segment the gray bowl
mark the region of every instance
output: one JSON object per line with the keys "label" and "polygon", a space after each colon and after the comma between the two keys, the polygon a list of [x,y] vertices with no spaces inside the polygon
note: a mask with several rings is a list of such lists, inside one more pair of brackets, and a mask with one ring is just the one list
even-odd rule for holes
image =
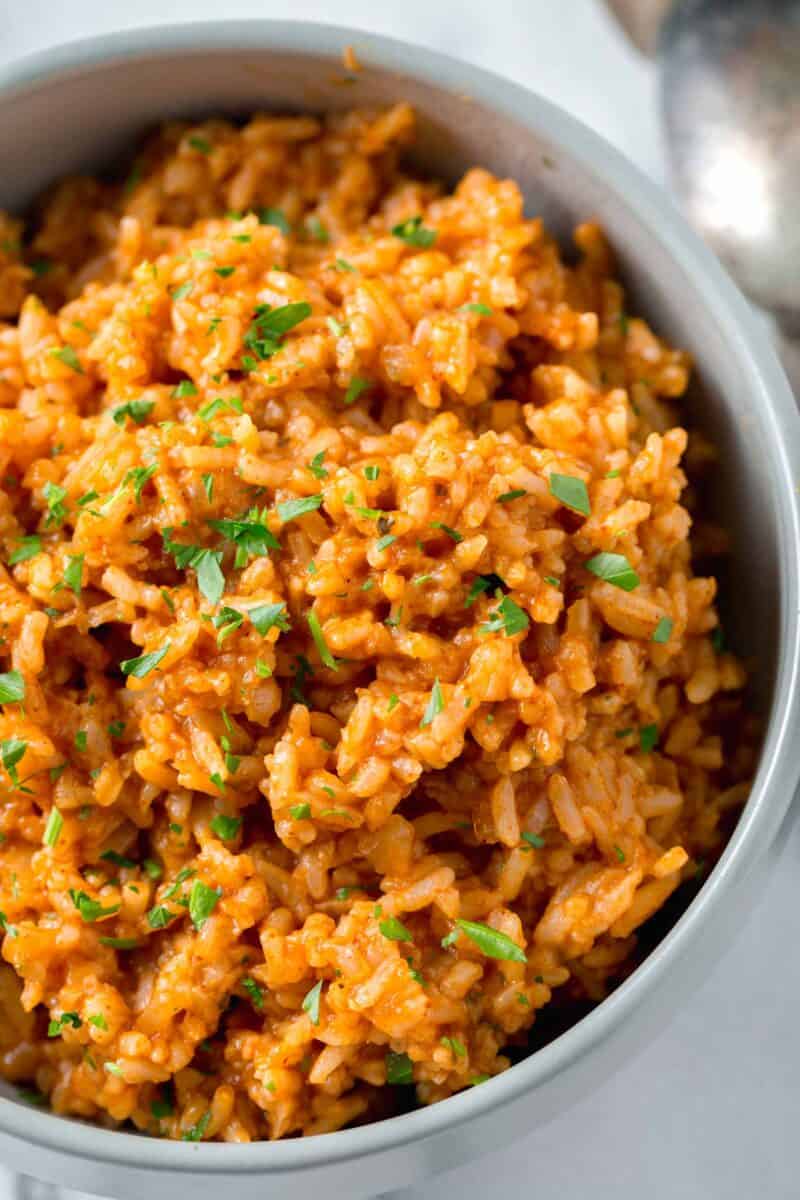
{"label": "gray bowl", "polygon": [[[0,205],[20,209],[51,179],[74,169],[103,167],[125,152],[142,129],[172,114],[246,113],[258,108],[320,110],[408,99],[422,118],[417,165],[451,179],[476,162],[521,182],[529,208],[565,239],[576,221],[595,214],[611,235],[633,302],[660,331],[695,355],[701,388],[688,401],[692,421],[705,427],[721,450],[716,498],[735,539],[726,620],[737,648],[751,659],[756,693],[766,720],[764,747],[751,799],[721,860],[688,910],[630,979],[579,1024],[505,1074],[433,1107],[356,1129],[301,1140],[243,1145],[174,1143],[106,1130],[32,1109],[8,1092],[0,1100],[0,1159],[18,1169],[66,1185],[131,1200],[166,1200],[176,1193],[217,1200],[222,1186],[231,1185],[240,1199],[275,1195],[284,1200],[309,1200],[323,1193],[353,1200],[396,1188],[500,1145],[563,1109],[609,1074],[657,1029],[707,971],[709,962],[728,942],[771,859],[767,852],[790,805],[800,769],[800,757],[789,736],[798,726],[798,482],[800,478],[800,420],[783,373],[741,296],[664,196],[602,140],[540,98],[476,67],[386,38],[314,23],[228,22],[149,29],[79,42],[21,61],[0,73]],[[346,87],[340,53],[352,42],[365,69]]]}

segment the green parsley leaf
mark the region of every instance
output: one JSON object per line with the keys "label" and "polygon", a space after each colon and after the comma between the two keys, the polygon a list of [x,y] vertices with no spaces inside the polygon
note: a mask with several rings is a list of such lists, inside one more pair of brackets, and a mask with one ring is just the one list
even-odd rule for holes
{"label": "green parsley leaf", "polygon": [[99,859],[110,862],[118,867],[127,868],[133,868],[137,866],[136,861],[120,854],[112,849],[102,852]]}
{"label": "green parsley leaf", "polygon": [[124,675],[138,678],[144,678],[160,664],[172,644],[168,639],[159,650],[128,660],[123,660],[120,664],[120,668]]}
{"label": "green parsley leaf", "polygon": [[474,313],[483,316],[490,316],[493,314],[493,310],[485,304],[481,303],[469,303],[462,305],[460,311]]}
{"label": "green parsley leaf", "polygon": [[277,513],[282,523],[286,523],[319,508],[323,500],[322,493],[310,496],[304,497],[283,502],[277,505]]}
{"label": "green parsley leaf", "polygon": [[451,1036],[445,1036],[440,1039],[442,1044],[446,1046],[456,1058],[465,1057],[467,1052],[463,1044],[458,1038]]}
{"label": "green parsley leaf", "polygon": [[306,302],[295,302],[272,309],[269,304],[262,304],[256,307],[254,318],[245,335],[243,341],[246,348],[262,361],[271,357],[281,348],[283,337],[291,330],[311,315],[311,306]]}
{"label": "green parsley leaf", "polygon": [[550,585],[558,589],[561,585],[561,581],[557,578],[553,576],[544,576],[543,580]]}
{"label": "green parsley leaf", "polygon": [[273,673],[271,667],[261,660],[257,660],[255,666],[256,674],[261,678],[270,678]]}
{"label": "green parsley leaf", "polygon": [[627,592],[634,590],[639,586],[640,580],[625,555],[607,552],[599,552],[584,564],[587,570],[599,578]]}
{"label": "green parsley leaf", "polygon": [[481,951],[486,956],[494,959],[527,963],[525,952],[511,938],[483,923],[460,919],[455,923],[474,943]]}
{"label": "green parsley leaf", "polygon": [[391,693],[387,706],[387,712],[391,712],[399,703],[399,698],[395,693]]}
{"label": "green parsley leaf", "polygon": [[56,845],[60,837],[63,826],[63,816],[55,806],[50,809],[43,836],[43,844],[52,847]]}
{"label": "green parsley leaf", "polygon": [[143,867],[148,877],[155,881],[159,880],[163,875],[163,869],[160,864],[150,858],[146,858],[143,863]]}
{"label": "green parsley leaf", "polygon": [[121,737],[125,729],[125,723],[121,721],[112,721],[107,727],[107,731],[110,737],[115,738]]}
{"label": "green parsley leaf", "polygon": [[430,697],[422,718],[420,722],[420,728],[424,728],[432,724],[434,718],[442,712],[444,708],[444,701],[438,676],[434,681]]}
{"label": "green parsley leaf", "polygon": [[84,558],[84,554],[74,556],[70,556],[63,576],[65,585],[77,596],[81,596],[82,584],[82,577]]}
{"label": "green parsley leaf", "polygon": [[93,899],[83,891],[69,888],[69,894],[75,907],[79,912],[83,921],[87,923],[93,923],[102,918],[113,915],[119,911],[121,906],[119,903],[105,907],[98,901]]}
{"label": "green parsley leaf", "polygon": [[112,937],[101,936],[99,940],[101,944],[120,950],[130,950],[138,948],[139,943],[137,938]]}
{"label": "green parsley leaf", "polygon": [[339,665],[327,646],[319,621],[315,613],[312,611],[307,614],[307,621],[316,647],[322,661],[325,666],[334,671],[339,670]]}
{"label": "green parsley leaf", "polygon": [[77,1012],[63,1012],[60,1017],[49,1021],[47,1032],[47,1036],[51,1038],[59,1036],[65,1027],[70,1026],[77,1029],[81,1027],[82,1022]]}
{"label": "green parsley leaf", "polygon": [[220,645],[241,626],[244,620],[244,614],[230,607],[223,606],[217,614],[212,618],[212,624],[218,631],[217,644]]}
{"label": "green parsley leaf", "polygon": [[300,820],[309,819],[311,816],[311,807],[309,803],[304,803],[289,807],[289,813],[293,820]]}
{"label": "green parsley leaf", "polygon": [[386,1056],[386,1078],[388,1084],[397,1085],[413,1084],[413,1064],[407,1053],[388,1052]]}
{"label": "green parsley leaf", "polygon": [[222,894],[221,888],[212,888],[205,884],[202,880],[196,879],[193,883],[189,898],[189,912],[191,920],[198,931],[202,928],[216,906]]}
{"label": "green parsley leaf", "polygon": [[206,139],[198,135],[192,135],[188,137],[187,142],[190,147],[205,155],[211,154],[213,147]]}
{"label": "green parsley leaf", "polygon": [[640,727],[639,734],[640,748],[643,753],[649,753],[657,746],[659,739],[659,730],[656,723]]}
{"label": "green parsley leaf", "polygon": [[488,622],[480,626],[480,633],[490,633],[503,631],[506,637],[510,637],[527,630],[530,624],[530,620],[527,613],[508,596],[503,596]]}
{"label": "green parsley leaf", "polygon": [[316,454],[312,460],[308,463],[307,468],[317,479],[324,479],[328,477],[329,473],[327,469],[322,465],[324,460],[326,451],[322,450]]}
{"label": "green parsley leaf", "polygon": [[545,839],[539,835],[525,831],[521,833],[521,838],[530,845],[535,848],[541,848],[545,846]]}
{"label": "green parsley leaf", "polygon": [[245,977],[241,981],[242,986],[249,996],[254,1007],[259,1011],[263,1010],[264,1002],[263,990],[259,984],[253,979],[249,977]]}
{"label": "green parsley leaf", "polygon": [[306,218],[305,223],[306,228],[313,239],[321,244],[328,244],[330,240],[330,235],[327,229],[316,215],[311,215]]}
{"label": "green parsley leaf", "polygon": [[210,827],[214,833],[224,841],[233,840],[238,834],[242,824],[242,818],[236,817],[231,817],[221,813],[217,813],[212,819],[210,823]]}
{"label": "green parsley leaf", "polygon": [[12,566],[30,559],[41,553],[42,547],[41,539],[39,535],[22,536],[16,549],[13,551],[8,560],[9,566]]}
{"label": "green parsley leaf", "polygon": [[389,940],[401,942],[413,942],[413,936],[406,926],[397,918],[393,916],[379,922],[379,929],[383,936]]}
{"label": "green parsley leaf", "polygon": [[413,247],[428,248],[435,243],[437,236],[437,231],[423,226],[421,216],[417,215],[406,220],[392,227],[391,234]]}
{"label": "green parsley leaf", "polygon": [[354,376],[349,383],[345,393],[344,401],[345,405],[349,405],[355,402],[366,390],[370,389],[373,385],[371,380],[358,376]]}
{"label": "green parsley leaf", "polygon": [[214,478],[213,474],[209,472],[202,475],[201,480],[206,496],[208,502],[211,503],[213,498]]}
{"label": "green parsley leaf", "polygon": [[320,980],[316,985],[309,990],[302,1003],[302,1008],[309,1016],[313,1025],[318,1026],[320,1022],[320,1003],[323,985],[324,980]]}
{"label": "green parsley leaf", "polygon": [[172,396],[175,398],[186,398],[194,396],[198,394],[198,389],[194,382],[189,379],[183,379],[172,389]]}
{"label": "green parsley leaf", "polygon": [[201,407],[198,411],[198,416],[205,422],[209,422],[220,413],[227,410],[241,415],[243,411],[243,402],[240,397],[216,397]]}
{"label": "green parsley leaf", "polygon": [[672,619],[666,616],[662,616],[659,620],[652,635],[652,642],[659,644],[663,644],[668,642],[671,636],[673,628],[673,623]]}
{"label": "green parsley leaf", "polygon": [[[220,266],[214,268],[214,272],[221,278],[228,278],[233,274],[236,268],[232,265]],[[216,328],[219,323],[219,318],[215,318],[217,324],[213,326]],[[209,331],[213,332],[210,327]]]}
{"label": "green parsley leaf", "polygon": [[475,602],[479,595],[487,591],[501,589],[506,586],[503,580],[498,576],[494,574],[489,574],[485,575],[479,575],[472,584],[465,603],[465,607],[469,607]]}
{"label": "green parsley leaf", "polygon": [[249,610],[248,615],[253,625],[261,636],[265,636],[271,628],[276,627],[282,632],[290,630],[290,623],[286,611],[286,606],[283,601],[261,605]]}
{"label": "green parsley leaf", "polygon": [[173,1108],[171,1103],[167,1099],[160,1098],[155,1100],[151,1103],[150,1110],[153,1117],[159,1121],[169,1116],[173,1115]]}
{"label": "green parsley leaf", "polygon": [[112,411],[112,420],[120,427],[124,425],[128,417],[137,424],[142,424],[154,408],[156,402],[145,400],[133,400],[125,404],[115,407]]}
{"label": "green parsley leaf", "polygon": [[[266,556],[271,549],[279,550],[281,546],[278,540],[265,523],[265,514],[259,514],[257,509],[253,509],[240,519],[210,520],[208,524],[234,545],[237,550],[236,565],[238,569],[245,566],[249,558],[255,556]],[[260,515],[264,519],[257,519]]]}
{"label": "green parsley leaf", "polygon": [[50,352],[51,356],[58,359],[77,373],[81,374],[85,373],[74,347],[66,343],[63,347],[57,348],[51,348]]}
{"label": "green parsley leaf", "polygon": [[380,474],[380,468],[375,465],[369,465],[364,468],[364,475],[367,480],[374,481],[378,479]]}
{"label": "green parsley leaf", "polygon": [[613,848],[618,861],[625,862],[626,858],[625,854],[621,847],[615,844]]}
{"label": "green parsley leaf", "polygon": [[336,267],[340,272],[353,273],[357,270],[353,265],[346,260],[340,257],[336,257],[335,262]]}
{"label": "green parsley leaf", "polygon": [[26,687],[24,678],[20,672],[15,670],[5,673],[0,673],[0,704],[20,703],[24,701],[26,693]]}
{"label": "green parsley leaf", "polygon": [[108,1024],[103,1014],[99,1013],[90,1015],[87,1019],[89,1024],[99,1029],[106,1031],[108,1028]]}
{"label": "green parsley leaf", "polygon": [[457,544],[463,541],[463,536],[457,531],[442,522],[436,521],[431,523],[431,528],[439,529],[452,539]]}
{"label": "green parsley leaf", "polygon": [[177,914],[164,905],[158,905],[150,909],[147,914],[148,925],[153,929],[162,929],[168,926]]}
{"label": "green parsley leaf", "polygon": [[158,469],[158,464],[154,463],[146,467],[133,468],[127,471],[122,481],[121,489],[129,485],[133,485],[135,500],[138,505],[141,501],[142,491],[147,482],[155,475]]}
{"label": "green parsley leaf", "polygon": [[382,552],[394,543],[397,539],[395,535],[389,534],[381,538],[376,543],[376,549],[378,552]]}
{"label": "green parsley leaf", "polygon": [[192,1142],[198,1142],[202,1140],[211,1118],[211,1113],[209,1109],[195,1124],[182,1134],[182,1140]]}
{"label": "green parsley leaf", "polygon": [[590,502],[586,483],[582,478],[553,473],[549,477],[549,488],[551,495],[557,499],[568,508],[588,518],[591,512]]}
{"label": "green parsley leaf", "polygon": [[172,299],[174,302],[178,302],[189,297],[194,289],[194,284],[191,280],[182,284],[173,290],[171,294]]}
{"label": "green parsley leaf", "polygon": [[23,757],[27,749],[27,743],[19,738],[13,737],[0,742],[0,756],[4,768],[15,787],[19,786],[19,782],[16,767]]}
{"label": "green parsley leaf", "polygon": [[497,496],[497,501],[500,503],[507,503],[523,497],[529,493],[524,489],[515,489]]}
{"label": "green parsley leaf", "polygon": [[291,232],[291,228],[289,222],[284,213],[280,208],[274,207],[264,207],[259,210],[258,215],[260,223],[278,228],[284,236],[289,236]]}
{"label": "green parsley leaf", "polygon": [[46,525],[54,524],[60,526],[66,518],[67,512],[64,502],[67,494],[66,488],[48,481],[43,488],[43,495],[47,504],[49,514],[46,521]]}

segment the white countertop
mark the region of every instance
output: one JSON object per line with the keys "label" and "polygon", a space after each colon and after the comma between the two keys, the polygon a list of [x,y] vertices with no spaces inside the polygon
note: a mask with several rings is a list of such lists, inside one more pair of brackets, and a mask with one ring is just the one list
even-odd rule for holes
{"label": "white countertop", "polygon": [[[784,832],[782,857],[746,926],[730,931],[731,947],[700,989],[649,1046],[586,1099],[518,1143],[412,1189],[392,1194],[392,1200],[481,1200],[499,1190],[511,1200],[530,1195],[539,1200],[586,1200],[590,1195],[625,1200],[785,1200],[800,1196],[795,1167],[800,1115],[798,1000],[800,993],[800,917],[797,886],[800,828],[796,822]],[[594,127],[659,181],[663,174],[652,68],[631,51],[596,0],[400,0],[380,5],[374,0],[293,0],[291,7],[277,0],[150,0],[71,0],[57,7],[53,0],[0,0],[0,62],[64,40],[141,24],[220,17],[271,16],[330,20],[421,42],[492,68],[551,98]],[[0,1166],[0,1200],[18,1195]],[[30,1200],[43,1194],[34,1186]]]}

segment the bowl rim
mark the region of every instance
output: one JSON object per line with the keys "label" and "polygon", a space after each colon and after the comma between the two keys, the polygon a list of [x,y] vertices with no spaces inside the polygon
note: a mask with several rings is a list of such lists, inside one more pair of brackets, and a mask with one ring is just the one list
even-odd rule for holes
{"label": "bowl rim", "polygon": [[692,283],[703,304],[712,307],[717,323],[750,382],[752,399],[764,415],[780,477],[772,480],[781,555],[780,653],[770,721],[751,796],[731,838],[708,880],[670,931],[629,978],[588,1015],[548,1045],[497,1077],[429,1107],[330,1135],[243,1144],[187,1143],[97,1127],[0,1097],[0,1131],[31,1144],[84,1159],[142,1170],[252,1175],[309,1170],[400,1148],[412,1141],[441,1134],[491,1108],[506,1105],[557,1076],[609,1038],[684,955],[705,921],[772,842],[791,802],[800,774],[800,756],[793,755],[790,734],[800,723],[800,589],[797,548],[800,543],[800,511],[796,483],[800,476],[800,419],[790,387],[772,347],[745,300],[710,251],[691,230],[667,196],[605,139],[537,93],[472,63],[398,39],[357,28],[314,22],[255,18],[150,25],[70,41],[20,58],[0,69],[0,107],[14,96],[115,61],[232,51],[275,52],[341,60],[343,48],[353,43],[364,65],[415,78],[442,88],[468,94],[501,116],[542,131],[615,194]]}

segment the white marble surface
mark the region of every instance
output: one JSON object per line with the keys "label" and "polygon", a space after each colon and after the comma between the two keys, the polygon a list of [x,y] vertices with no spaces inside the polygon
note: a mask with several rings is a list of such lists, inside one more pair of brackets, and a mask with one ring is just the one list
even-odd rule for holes
{"label": "white marble surface", "polygon": [[[795,1180],[800,1103],[797,998],[800,993],[800,917],[797,885],[800,831],[796,822],[785,834],[782,858],[745,928],[731,931],[731,949],[700,990],[646,1050],[619,1070],[600,1090],[515,1145],[394,1196],[394,1200],[479,1200],[499,1190],[512,1200],[532,1194],[539,1200],[585,1200],[589,1195],[626,1200],[786,1200],[800,1196],[800,1182]],[[660,181],[663,175],[652,69],[630,50],[596,0],[411,0],[379,4],[374,0],[293,0],[291,7],[277,0],[139,0],[134,4],[112,0],[0,0],[0,61],[87,34],[167,20],[191,21],[218,16],[275,16],[332,20],[417,41],[488,66],[550,97],[601,132]],[[0,1200],[12,1200],[12,1181],[0,1174]],[[37,1187],[26,1193],[30,1200],[46,1200]]]}

